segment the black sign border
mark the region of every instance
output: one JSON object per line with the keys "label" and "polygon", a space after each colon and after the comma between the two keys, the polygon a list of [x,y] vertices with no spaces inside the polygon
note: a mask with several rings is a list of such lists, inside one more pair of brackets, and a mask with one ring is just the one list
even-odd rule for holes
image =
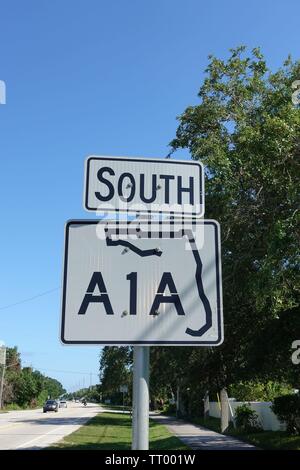
{"label": "black sign border", "polygon": [[[165,214],[176,215],[184,217],[201,217],[205,214],[204,191],[204,170],[201,162],[179,160],[147,158],[136,158],[100,156],[91,156],[86,159],[85,166],[85,177],[84,200],[84,208],[89,212],[94,212],[98,211],[105,212],[115,212],[133,214]],[[92,160],[117,161],[140,162],[161,163],[185,165],[194,165],[198,167],[199,171],[199,180],[200,206],[203,210],[199,212],[185,213],[181,211],[162,211],[158,210],[154,211],[144,210],[116,209],[100,207],[89,207],[88,202],[88,194],[90,171],[90,163]]]}
{"label": "black sign border", "polygon": [[[196,220],[192,221],[197,224],[210,225],[214,225],[215,237],[215,250],[217,296],[217,309],[218,331],[218,339],[215,341],[133,341],[105,341],[93,340],[95,341],[69,340],[65,340],[65,317],[66,301],[67,279],[68,247],[69,249],[69,230],[72,225],[96,225],[102,221],[100,220],[93,220],[77,219],[77,220],[68,220],[65,227],[65,246],[64,253],[63,276],[62,310],[61,323],[61,342],[65,345],[78,345],[82,344],[97,345],[133,345],[137,346],[141,345],[148,346],[154,345],[169,346],[176,346],[180,345],[185,346],[217,346],[221,345],[224,339],[224,335],[222,325],[222,319],[223,311],[222,307],[221,270],[221,262],[220,258],[221,254],[220,239],[220,227],[217,221],[210,219],[205,220],[205,219]],[[132,222],[124,220],[119,222],[120,225],[130,224]],[[109,222],[116,224],[116,220],[104,221]],[[161,225],[165,222],[170,224],[170,221],[160,221]]]}

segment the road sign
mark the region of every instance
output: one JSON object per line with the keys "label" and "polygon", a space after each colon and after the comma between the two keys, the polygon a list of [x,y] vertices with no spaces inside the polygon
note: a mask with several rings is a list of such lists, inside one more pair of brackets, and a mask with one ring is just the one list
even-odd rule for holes
{"label": "road sign", "polygon": [[121,385],[119,390],[120,390],[121,393],[128,393],[128,386],[126,385]]}
{"label": "road sign", "polygon": [[64,344],[194,345],[212,346],[220,344],[223,339],[221,277],[219,224],[214,221],[201,219],[178,227],[174,221],[159,221],[159,228],[147,230],[136,222],[108,222],[79,220],[69,221],[66,226],[61,337]]}
{"label": "road sign", "polygon": [[85,177],[84,206],[88,211],[138,213],[157,213],[202,217],[204,213],[204,171],[201,162],[180,160],[113,157],[104,157],[89,156],[85,164]]}

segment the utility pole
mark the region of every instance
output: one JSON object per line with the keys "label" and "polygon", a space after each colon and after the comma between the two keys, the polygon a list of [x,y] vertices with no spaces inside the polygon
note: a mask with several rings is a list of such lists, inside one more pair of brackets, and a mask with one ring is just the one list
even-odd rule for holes
{"label": "utility pole", "polygon": [[176,417],[179,417],[180,415],[180,383],[179,380],[177,384],[176,399]]}
{"label": "utility pole", "polygon": [[4,379],[6,364],[6,347],[4,346],[0,346],[0,364],[2,367],[1,376],[0,395],[0,409],[2,409],[3,403],[3,393]]}
{"label": "utility pole", "polygon": [[2,399],[3,395],[4,376],[5,372],[5,366],[3,363],[2,368],[1,378],[0,395],[0,409],[4,408],[3,407]]}

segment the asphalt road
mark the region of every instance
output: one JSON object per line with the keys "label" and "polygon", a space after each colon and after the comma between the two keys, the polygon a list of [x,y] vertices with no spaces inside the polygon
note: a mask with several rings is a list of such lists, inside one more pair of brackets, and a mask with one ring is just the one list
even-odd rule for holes
{"label": "asphalt road", "polygon": [[53,412],[43,413],[42,409],[19,411],[13,411],[6,413],[0,413],[0,450],[23,449],[42,449],[58,441],[67,435],[75,431],[89,419],[101,411],[100,407],[94,404],[89,404],[85,407],[80,403],[68,403],[68,408],[60,408],[57,413]]}

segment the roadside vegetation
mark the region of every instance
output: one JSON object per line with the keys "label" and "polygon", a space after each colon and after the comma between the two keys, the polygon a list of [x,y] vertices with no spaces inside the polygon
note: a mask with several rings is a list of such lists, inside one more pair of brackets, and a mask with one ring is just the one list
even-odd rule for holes
{"label": "roadside vegetation", "polygon": [[127,411],[131,411],[132,409],[132,407],[130,406],[124,406],[124,407],[121,405],[113,405],[100,403],[101,407],[102,408],[110,410],[123,411],[123,410]]}
{"label": "roadside vegetation", "polygon": [[69,393],[65,393],[63,397],[67,400],[86,398],[86,400],[90,402],[99,403],[101,398],[100,391],[100,386],[98,385],[92,385],[91,387],[85,388],[80,389],[75,392]]}
{"label": "roadside vegetation", "polygon": [[[300,450],[300,435],[291,435],[290,433],[283,431],[277,431],[249,430],[248,432],[244,430],[235,429],[231,423],[228,429],[224,434],[232,436],[249,443],[252,444],[261,449],[268,450]],[[220,432],[220,419],[211,417],[205,418],[198,418],[190,421],[196,424],[198,424],[203,426],[216,432]]]}
{"label": "roadside vegetation", "polygon": [[[104,412],[97,415],[75,432],[67,436],[61,441],[50,449],[95,450],[130,450],[132,438],[132,423],[131,418],[128,414],[108,413]],[[150,449],[161,450],[187,450],[188,448],[175,436],[168,431],[165,427],[150,420]]]}
{"label": "roadside vegetation", "polygon": [[65,391],[61,383],[55,379],[46,376],[37,370],[34,370],[30,367],[22,367],[20,354],[16,346],[12,348],[7,348],[5,374],[3,388],[3,395],[4,411],[40,407],[48,397],[56,398],[62,395]]}
{"label": "roadside vegetation", "polygon": [[[300,79],[300,61],[293,61],[290,56],[277,71],[271,70],[259,48],[248,51],[243,45],[231,50],[227,60],[211,56],[195,104],[187,107],[179,116],[176,134],[170,145],[169,159],[179,150],[204,164],[206,177],[205,191],[206,219],[216,219],[221,224],[224,321],[224,343],[218,347],[151,347],[150,360],[150,407],[171,414],[177,409],[178,416],[220,432],[220,420],[212,418],[203,419],[203,397],[208,394],[211,400],[217,401],[223,390],[239,401],[270,401],[278,418],[287,425],[287,431],[263,431],[259,427],[254,413],[242,404],[237,417],[238,429],[230,425],[226,433],[265,449],[300,449],[299,354],[295,355],[296,361],[292,362],[293,342],[300,339],[300,222],[299,199],[300,167],[300,107],[292,102],[293,84]],[[132,347],[110,347],[102,348],[99,365],[100,385],[80,390],[73,394],[65,394],[66,398],[84,397],[91,401],[106,403],[108,407],[132,407]],[[59,382],[28,367],[22,367],[19,353],[16,348],[8,348],[3,400],[6,409],[34,407],[43,403],[48,396],[55,397],[62,395],[65,391]],[[127,414],[102,413],[58,444],[56,448],[109,449],[129,449],[131,441],[131,417]],[[183,445],[161,425],[151,422],[150,431],[150,449],[184,449]],[[121,391],[121,386],[129,391],[124,395]]]}
{"label": "roadside vegetation", "polygon": [[[293,83],[300,78],[300,62],[288,57],[278,70],[271,70],[259,49],[248,50],[242,46],[230,51],[228,61],[210,56],[204,81],[200,86],[197,103],[185,109],[178,118],[179,124],[175,137],[170,144],[170,159],[179,150],[185,150],[193,160],[204,162],[206,177],[206,218],[219,220],[222,232],[222,262],[224,318],[224,343],[217,348],[184,347],[151,347],[150,363],[151,367],[150,394],[152,409],[175,411],[175,403],[179,396],[179,414],[189,420],[200,419],[203,414],[203,398],[206,393],[216,402],[221,390],[226,390],[229,396],[241,401],[275,401],[277,397],[294,395],[299,386],[299,365],[292,361],[293,342],[300,339],[300,235],[299,188],[300,176],[300,106],[292,103]],[[125,397],[126,406],[131,404],[132,362],[132,349],[128,347],[105,347],[100,356],[101,395],[102,401],[109,400],[111,404],[122,404],[120,385],[128,385],[129,392]],[[258,445],[275,447],[298,446],[298,437],[284,433],[261,432],[248,437]],[[295,411],[292,405],[296,399],[290,399],[289,412]],[[278,416],[286,416],[286,410],[280,410]]]}

